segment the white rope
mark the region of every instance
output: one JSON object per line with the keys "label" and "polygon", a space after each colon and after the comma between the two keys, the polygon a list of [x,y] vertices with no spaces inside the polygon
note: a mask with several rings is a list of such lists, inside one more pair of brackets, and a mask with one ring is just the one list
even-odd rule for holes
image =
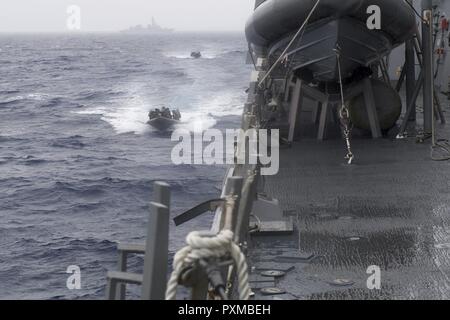
{"label": "white rope", "polygon": [[166,296],[166,300],[175,300],[178,286],[178,281],[182,271],[187,267],[202,259],[215,258],[220,258],[226,256],[229,252],[235,262],[239,284],[238,288],[240,300],[248,300],[251,292],[248,281],[248,268],[245,257],[240,248],[233,240],[234,236],[233,232],[228,230],[224,230],[214,237],[203,236],[201,232],[191,232],[187,237],[187,246],[176,253],[173,264],[173,270],[167,286]]}

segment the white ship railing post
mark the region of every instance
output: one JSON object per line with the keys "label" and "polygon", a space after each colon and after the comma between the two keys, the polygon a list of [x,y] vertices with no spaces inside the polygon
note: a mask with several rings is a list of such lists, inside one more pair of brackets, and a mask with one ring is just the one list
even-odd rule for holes
{"label": "white ship railing post", "polygon": [[164,300],[167,282],[169,241],[169,228],[170,206],[170,188],[168,184],[161,182],[156,182],[154,191],[155,203],[151,204],[152,209],[149,216],[148,225],[148,232],[146,244],[146,248],[147,254],[145,255],[144,268],[144,281],[142,287],[142,300]]}
{"label": "white ship railing post", "polygon": [[[168,184],[161,182],[155,182],[154,197],[155,202],[151,202],[148,222],[146,244],[118,244],[119,258],[119,271],[107,272],[107,279],[106,298],[110,300],[116,299],[121,300],[125,299],[127,284],[142,285],[142,291],[141,298],[144,300],[164,300],[167,282],[169,229],[170,205],[170,188]],[[136,274],[127,272],[127,262],[129,254],[139,254],[144,255],[144,270],[143,274]]]}

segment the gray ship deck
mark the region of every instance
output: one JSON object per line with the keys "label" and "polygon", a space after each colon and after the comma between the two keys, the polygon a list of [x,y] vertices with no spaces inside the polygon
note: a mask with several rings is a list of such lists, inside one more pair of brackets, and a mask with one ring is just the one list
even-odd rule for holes
{"label": "gray ship deck", "polygon": [[[261,265],[271,263],[279,269],[295,268],[275,282],[275,286],[286,290],[287,294],[276,296],[263,296],[258,290],[254,290],[258,299],[450,299],[450,162],[435,162],[430,159],[430,142],[418,145],[413,138],[398,140],[385,138],[377,140],[363,139],[354,140],[353,147],[356,158],[354,166],[344,164],[344,141],[335,138],[324,142],[308,139],[299,140],[289,149],[281,149],[281,167],[278,175],[266,178],[265,189],[267,194],[279,200],[285,214],[293,218],[296,228],[292,236],[256,236],[252,238],[250,254],[250,265],[258,270]],[[369,276],[366,271],[371,264],[381,267],[382,290],[369,290],[365,284]],[[439,137],[450,137],[450,126],[439,128]],[[333,283],[336,279],[347,279],[351,281],[348,286],[339,286]],[[315,254],[310,261],[294,258],[308,253]],[[443,105],[447,105],[448,101],[442,99]],[[279,256],[295,256],[288,259]],[[269,284],[260,283],[262,287]]]}

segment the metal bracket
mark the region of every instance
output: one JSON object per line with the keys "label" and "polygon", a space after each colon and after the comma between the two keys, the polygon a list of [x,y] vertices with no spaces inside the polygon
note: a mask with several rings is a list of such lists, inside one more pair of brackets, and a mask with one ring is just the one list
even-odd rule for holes
{"label": "metal bracket", "polygon": [[173,219],[174,222],[176,226],[182,225],[183,224],[194,219],[203,214],[209,211],[213,212],[214,211],[219,207],[224,205],[226,200],[222,199],[213,199],[215,200],[210,200],[199,205],[179,215]]}

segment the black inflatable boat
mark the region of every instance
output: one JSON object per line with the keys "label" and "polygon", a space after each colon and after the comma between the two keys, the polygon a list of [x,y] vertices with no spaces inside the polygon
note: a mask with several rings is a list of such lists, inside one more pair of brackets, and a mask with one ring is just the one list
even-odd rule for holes
{"label": "black inflatable boat", "polygon": [[171,130],[178,124],[180,124],[181,114],[178,109],[170,110],[172,109],[162,106],[162,109],[158,108],[152,109],[149,113],[149,119],[148,124],[154,128],[160,131],[166,131]]}

